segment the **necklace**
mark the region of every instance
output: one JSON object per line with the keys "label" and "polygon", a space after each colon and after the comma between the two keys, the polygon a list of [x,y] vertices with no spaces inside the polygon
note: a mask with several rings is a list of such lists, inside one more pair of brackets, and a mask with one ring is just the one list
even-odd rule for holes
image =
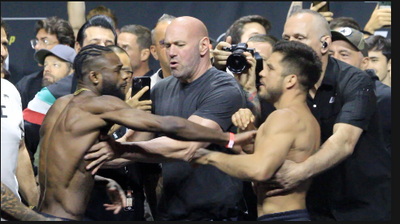
{"label": "necklace", "polygon": [[87,91],[91,91],[91,90],[86,88],[82,88],[74,92],[74,96],[75,96],[86,90]]}

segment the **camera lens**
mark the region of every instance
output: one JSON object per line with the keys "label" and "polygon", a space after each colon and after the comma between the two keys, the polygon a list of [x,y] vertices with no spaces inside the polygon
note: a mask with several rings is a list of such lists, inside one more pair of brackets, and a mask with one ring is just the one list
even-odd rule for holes
{"label": "camera lens", "polygon": [[240,73],[245,69],[247,65],[247,61],[245,55],[241,53],[237,53],[233,52],[228,58],[227,61],[227,66],[230,71],[235,74],[239,74]]}

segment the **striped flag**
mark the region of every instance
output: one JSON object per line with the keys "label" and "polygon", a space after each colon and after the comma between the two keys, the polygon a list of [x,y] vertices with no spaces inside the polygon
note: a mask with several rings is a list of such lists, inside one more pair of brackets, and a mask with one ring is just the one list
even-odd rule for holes
{"label": "striped flag", "polygon": [[25,120],[31,123],[41,125],[43,121],[45,115],[55,101],[56,100],[55,98],[48,89],[47,87],[43,87],[28,104],[27,108],[23,110],[23,114],[24,120]]}
{"label": "striped flag", "polygon": [[28,104],[27,108],[23,112],[23,116],[25,121],[29,122],[34,124],[41,125],[45,116],[47,112],[53,104],[59,97],[73,93],[73,74],[70,75],[47,87],[42,88]]}

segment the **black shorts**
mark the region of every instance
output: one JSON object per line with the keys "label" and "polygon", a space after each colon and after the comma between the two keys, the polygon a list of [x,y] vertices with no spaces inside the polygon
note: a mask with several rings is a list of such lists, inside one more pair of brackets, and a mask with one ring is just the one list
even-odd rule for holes
{"label": "black shorts", "polygon": [[308,213],[306,209],[302,210],[293,210],[284,212],[269,214],[264,215],[257,218],[257,221],[311,221]]}
{"label": "black shorts", "polygon": [[38,212],[40,214],[46,217],[51,218],[58,218],[64,221],[76,221],[78,220],[74,220],[65,218],[58,217],[44,213]]}

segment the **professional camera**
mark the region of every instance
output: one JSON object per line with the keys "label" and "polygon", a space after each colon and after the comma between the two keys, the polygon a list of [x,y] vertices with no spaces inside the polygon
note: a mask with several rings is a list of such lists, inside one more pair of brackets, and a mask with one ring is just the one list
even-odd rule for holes
{"label": "professional camera", "polygon": [[226,51],[231,51],[232,53],[228,58],[226,63],[227,67],[232,73],[236,74],[240,74],[247,68],[248,64],[246,58],[246,56],[242,53],[247,52],[249,52],[255,57],[256,61],[256,77],[260,76],[259,75],[259,72],[263,70],[263,60],[262,57],[261,57],[257,51],[256,53],[254,48],[248,48],[246,43],[240,43],[236,44],[232,44],[231,48],[225,47],[221,48]]}

